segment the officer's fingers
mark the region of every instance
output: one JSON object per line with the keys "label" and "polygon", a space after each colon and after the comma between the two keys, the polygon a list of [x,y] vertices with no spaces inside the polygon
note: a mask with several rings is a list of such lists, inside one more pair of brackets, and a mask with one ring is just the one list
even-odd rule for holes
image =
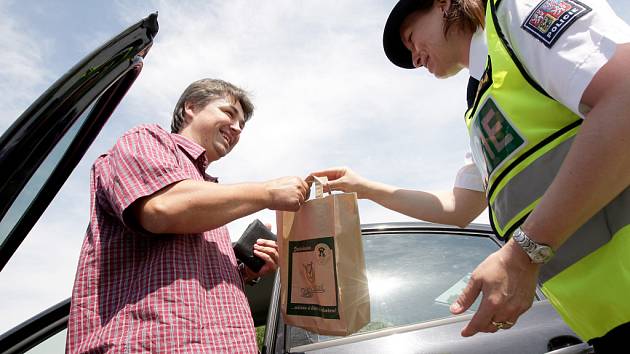
{"label": "officer's fingers", "polygon": [[456,315],[460,314],[467,310],[474,302],[478,296],[481,290],[482,282],[474,277],[471,277],[465,288],[456,300],[450,307],[450,312]]}
{"label": "officer's fingers", "polygon": [[334,180],[329,180],[327,184],[324,187],[324,191],[328,192],[335,191],[345,191],[346,186],[346,182],[345,178],[342,177],[342,178]]}
{"label": "officer's fingers", "polygon": [[481,302],[479,308],[471,320],[467,325],[461,332],[462,337],[468,337],[473,335],[479,332],[495,332],[498,328],[492,324],[492,319],[495,312],[496,308],[488,299],[485,293]]}
{"label": "officer's fingers", "polygon": [[[500,317],[501,321],[497,322],[503,322],[516,323],[517,319],[527,310],[527,308],[519,306],[515,304],[507,303],[509,304],[504,305],[502,309],[502,316]],[[494,320],[497,321],[497,317],[495,315]],[[504,317],[507,320],[502,320]]]}
{"label": "officer's fingers", "polygon": [[328,178],[330,180],[335,180],[342,177],[346,174],[349,169],[346,167],[332,167],[334,168],[330,168],[323,170],[313,172],[309,175],[316,176],[324,176]]}

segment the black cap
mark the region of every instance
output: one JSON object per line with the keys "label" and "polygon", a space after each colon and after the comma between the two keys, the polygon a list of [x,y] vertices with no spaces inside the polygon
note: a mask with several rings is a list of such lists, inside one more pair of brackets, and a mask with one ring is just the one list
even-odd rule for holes
{"label": "black cap", "polygon": [[422,7],[422,1],[414,0],[400,0],[393,8],[386,22],[383,35],[383,45],[385,53],[389,60],[394,64],[402,68],[410,69],[414,68],[411,52],[405,47],[401,39],[400,32],[400,28],[403,22],[408,15]]}

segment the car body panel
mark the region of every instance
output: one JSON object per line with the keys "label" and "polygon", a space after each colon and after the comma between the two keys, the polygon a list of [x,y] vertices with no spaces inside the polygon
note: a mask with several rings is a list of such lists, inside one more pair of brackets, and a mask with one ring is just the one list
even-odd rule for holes
{"label": "car body panel", "polygon": [[[333,343],[319,343],[291,348],[290,352],[303,353],[365,353],[369,352],[380,353],[458,353],[467,354],[508,353],[513,354],[544,353],[548,351],[547,346],[549,339],[563,336],[569,334],[560,316],[554,316],[550,321],[549,313],[554,311],[547,299],[535,303],[519,320],[513,328],[492,334],[488,333],[481,333],[469,338],[458,336],[467,322],[472,318],[472,314],[414,325],[384,330],[376,333],[368,333],[340,339]],[[575,347],[573,353],[582,353],[589,347],[580,345]]]}

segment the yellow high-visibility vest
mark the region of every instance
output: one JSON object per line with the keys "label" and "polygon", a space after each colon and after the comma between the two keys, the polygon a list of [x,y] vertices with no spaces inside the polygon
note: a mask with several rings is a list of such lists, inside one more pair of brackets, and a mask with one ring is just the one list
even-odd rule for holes
{"label": "yellow high-visibility vest", "polygon": [[[490,222],[497,235],[504,240],[527,218],[555,177],[582,123],[582,119],[560,103],[551,98],[527,73],[506,40],[497,19],[496,7],[502,0],[489,0],[485,16],[488,51],[486,70],[480,82],[474,103],[465,114],[474,158],[482,170],[490,211]],[[605,335],[609,330],[630,321],[630,220],[630,189],[629,187],[585,224],[557,250],[555,257],[541,268],[540,279],[544,293],[570,327],[585,341]]]}

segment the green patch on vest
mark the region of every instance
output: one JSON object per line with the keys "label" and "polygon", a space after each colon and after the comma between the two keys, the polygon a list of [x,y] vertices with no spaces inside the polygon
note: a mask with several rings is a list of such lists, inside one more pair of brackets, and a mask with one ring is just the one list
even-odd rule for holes
{"label": "green patch on vest", "polygon": [[492,98],[488,98],[479,110],[476,119],[472,122],[474,135],[478,136],[480,143],[480,147],[482,151],[489,175],[504,161],[526,142],[505,117]]}

